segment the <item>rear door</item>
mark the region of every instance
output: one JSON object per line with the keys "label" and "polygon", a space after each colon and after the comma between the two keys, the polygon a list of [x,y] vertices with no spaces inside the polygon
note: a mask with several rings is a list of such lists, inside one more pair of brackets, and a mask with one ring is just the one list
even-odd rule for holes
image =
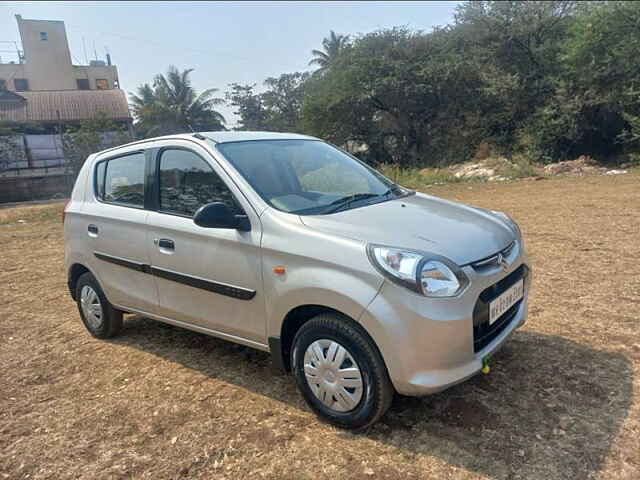
{"label": "rear door", "polygon": [[90,247],[91,265],[110,302],[118,306],[151,313],[157,310],[157,290],[152,277],[149,273],[149,255],[147,241],[146,222],[149,211],[145,210],[145,195],[148,189],[146,175],[148,151],[144,149],[130,149],[114,156],[98,157],[87,195],[87,201],[92,206],[84,209],[86,224],[82,227]]}
{"label": "rear door", "polygon": [[[157,207],[147,218],[151,267],[158,289],[160,315],[228,335],[265,345],[265,309],[262,288],[260,245],[261,225],[258,216],[239,190],[208,151],[194,142],[173,140],[157,142],[154,157],[156,164],[156,191]],[[251,223],[251,231],[199,227],[193,221],[193,215],[200,206],[213,202],[223,202],[238,214],[247,214]]]}

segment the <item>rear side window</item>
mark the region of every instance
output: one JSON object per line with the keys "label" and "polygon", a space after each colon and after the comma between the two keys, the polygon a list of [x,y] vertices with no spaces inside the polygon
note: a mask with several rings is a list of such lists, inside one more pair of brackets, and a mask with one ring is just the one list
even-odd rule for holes
{"label": "rear side window", "polygon": [[109,160],[99,163],[96,169],[96,193],[103,201],[142,208],[144,204],[145,155],[141,152],[131,154]]}
{"label": "rear side window", "polygon": [[241,209],[237,204],[230,190],[206,161],[193,152],[180,149],[169,149],[162,152],[159,165],[160,211],[188,216],[193,216],[199,207],[208,203],[221,202],[225,204],[235,213],[241,213]]}

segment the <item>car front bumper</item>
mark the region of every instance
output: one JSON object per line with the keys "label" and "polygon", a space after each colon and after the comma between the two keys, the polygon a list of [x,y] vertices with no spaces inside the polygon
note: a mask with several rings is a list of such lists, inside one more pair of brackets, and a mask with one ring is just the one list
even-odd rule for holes
{"label": "car front bumper", "polygon": [[[511,254],[509,269],[505,271],[498,267],[480,270],[467,266],[463,268],[471,283],[460,296],[452,298],[427,298],[387,281],[359,320],[371,335],[378,346],[385,361],[393,385],[400,394],[411,396],[421,396],[441,391],[465,380],[479,372],[483,366],[483,361],[498,351],[512,333],[526,322],[531,278],[531,273],[526,253],[519,248]],[[523,264],[524,296],[513,308],[503,325],[497,330],[488,343],[474,345],[474,309],[482,293],[511,274],[515,274]]]}

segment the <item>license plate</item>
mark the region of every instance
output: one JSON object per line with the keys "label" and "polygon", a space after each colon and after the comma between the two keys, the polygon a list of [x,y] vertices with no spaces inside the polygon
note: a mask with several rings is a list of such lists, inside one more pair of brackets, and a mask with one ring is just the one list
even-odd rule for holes
{"label": "license plate", "polygon": [[522,279],[510,287],[502,294],[491,302],[489,305],[489,324],[492,324],[511,307],[523,297],[524,289],[524,282]]}

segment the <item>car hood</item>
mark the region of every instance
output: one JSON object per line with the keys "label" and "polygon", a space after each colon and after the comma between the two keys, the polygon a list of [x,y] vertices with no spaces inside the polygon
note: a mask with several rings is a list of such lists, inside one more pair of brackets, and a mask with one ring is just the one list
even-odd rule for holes
{"label": "car hood", "polygon": [[447,257],[461,266],[487,257],[507,247],[515,238],[515,233],[501,220],[481,210],[435,197],[418,193],[410,196],[327,215],[316,215],[300,216],[301,220],[305,225],[318,230],[370,243],[399,247],[434,253]]}

